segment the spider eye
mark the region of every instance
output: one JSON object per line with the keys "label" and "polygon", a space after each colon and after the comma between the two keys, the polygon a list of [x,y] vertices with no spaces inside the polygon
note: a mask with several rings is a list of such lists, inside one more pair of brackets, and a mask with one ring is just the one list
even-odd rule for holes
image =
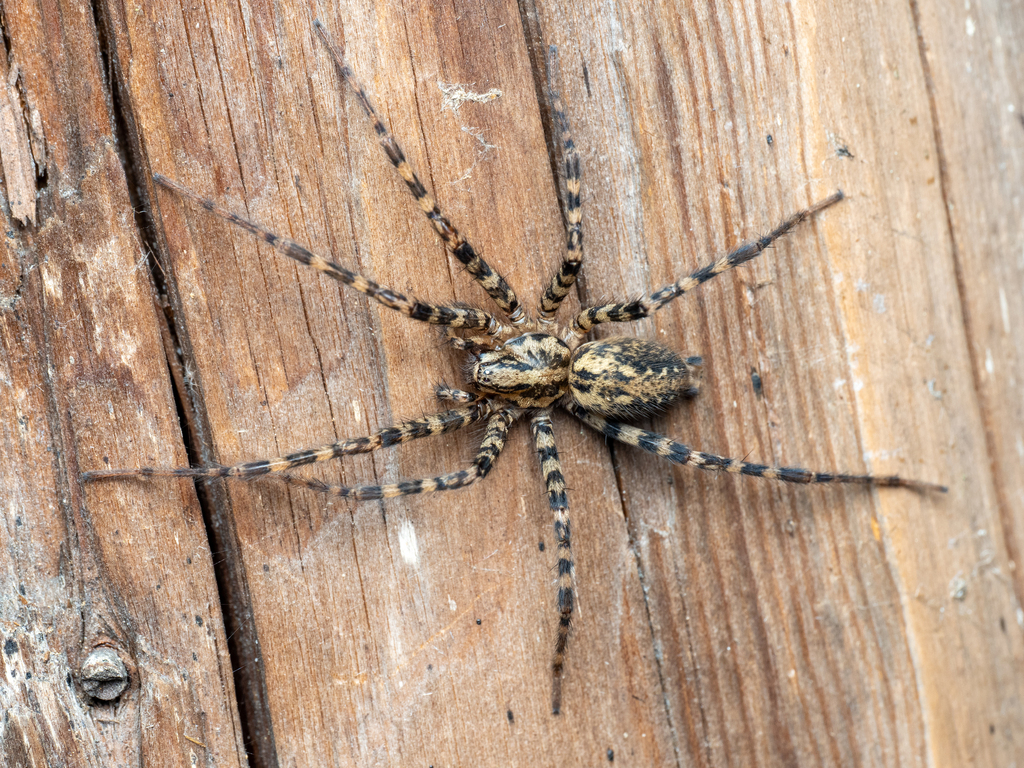
{"label": "spider eye", "polygon": [[477,384],[489,388],[494,382],[494,364],[482,362],[479,357],[472,367],[472,380]]}

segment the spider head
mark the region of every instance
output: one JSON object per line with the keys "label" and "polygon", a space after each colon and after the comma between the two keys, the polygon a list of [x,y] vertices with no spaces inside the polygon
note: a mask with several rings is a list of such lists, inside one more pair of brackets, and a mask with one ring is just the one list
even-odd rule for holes
{"label": "spider head", "polygon": [[524,408],[537,408],[546,407],[564,395],[568,388],[568,376],[571,353],[567,345],[555,336],[542,333],[527,333],[511,339],[495,349],[481,352],[472,369],[472,381],[480,391],[501,396]]}
{"label": "spider head", "polygon": [[617,420],[633,420],[651,415],[666,408],[680,396],[692,397],[698,393],[703,365],[699,357],[683,358],[660,343],[629,337],[614,337],[583,344],[573,352],[568,379],[570,396],[582,408],[598,415]]}

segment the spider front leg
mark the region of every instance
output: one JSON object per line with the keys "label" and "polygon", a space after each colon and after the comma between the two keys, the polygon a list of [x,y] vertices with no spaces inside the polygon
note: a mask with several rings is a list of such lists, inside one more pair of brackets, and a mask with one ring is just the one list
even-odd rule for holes
{"label": "spider front leg", "polygon": [[831,484],[836,483],[870,485],[885,487],[904,487],[922,491],[947,492],[947,486],[921,481],[905,479],[898,476],[877,476],[813,471],[801,468],[764,465],[697,451],[683,444],[659,434],[628,425],[612,421],[586,411],[571,402],[565,408],[590,427],[617,441],[634,446],[674,463],[692,466],[707,471],[723,471],[733,474],[752,476],[799,484]]}
{"label": "spider front leg", "polygon": [[331,55],[338,70],[355,94],[363,110],[373,123],[373,128],[387,157],[399,173],[434,229],[454,255],[481,286],[514,326],[522,325],[528,318],[515,293],[501,274],[492,269],[475,251],[471,245],[441,212],[439,207],[413,170],[397,141],[387,128],[344,58],[344,54],[327,33],[321,22],[317,19],[312,23]]}
{"label": "spider front leg", "polygon": [[380,430],[367,437],[350,438],[278,457],[225,466],[181,468],[152,468],[92,470],[81,474],[84,481],[137,476],[166,476],[204,478],[234,478],[248,480],[286,471],[309,464],[331,460],[343,456],[370,452],[420,438],[454,431],[487,418],[493,410],[487,401],[479,400],[469,405],[429,416],[422,419],[406,421]]}
{"label": "spider front leg", "polygon": [[261,225],[229,211],[190,190],[181,184],[160,174],[154,174],[153,181],[159,185],[197,203],[208,211],[256,236],[286,256],[302,264],[313,268],[364,294],[383,305],[413,319],[433,324],[457,328],[482,329],[489,333],[497,333],[500,326],[495,317],[488,313],[477,309],[426,303],[414,300],[313,253],[303,246],[289,239],[274,233]]}
{"label": "spider front leg", "polygon": [[550,418],[550,410],[544,410],[535,415],[530,422],[552,512],[554,516],[554,527],[557,550],[559,626],[557,632],[555,652],[552,664],[552,713],[560,714],[563,672],[574,604],[574,568],[571,552],[571,536],[565,480],[561,470]]}
{"label": "spider front leg", "polygon": [[632,321],[647,317],[674,299],[692,290],[714,277],[730,270],[758,256],[776,240],[782,237],[804,220],[841,201],[844,197],[841,190],[786,219],[768,234],[741,246],[725,256],[692,273],[688,276],[649,295],[630,302],[609,304],[583,309],[574,319],[570,333],[580,336],[590,331],[593,326],[600,323]]}
{"label": "spider front leg", "polygon": [[325,483],[316,479],[285,473],[274,474],[268,477],[290,485],[306,488],[325,495],[358,500],[371,500],[448,490],[465,487],[486,476],[503,449],[510,426],[519,415],[518,411],[510,409],[496,413],[490,417],[483,442],[471,466],[467,469],[429,478],[405,480],[390,484],[378,485],[344,486]]}
{"label": "spider front leg", "polygon": [[567,240],[566,255],[540,301],[540,322],[549,322],[572,287],[582,265],[583,247],[580,156],[572,137],[569,120],[563,103],[556,89],[559,78],[557,48],[552,45],[549,50],[548,81],[549,98],[555,126],[558,132],[562,148],[563,177],[565,186],[564,202]]}

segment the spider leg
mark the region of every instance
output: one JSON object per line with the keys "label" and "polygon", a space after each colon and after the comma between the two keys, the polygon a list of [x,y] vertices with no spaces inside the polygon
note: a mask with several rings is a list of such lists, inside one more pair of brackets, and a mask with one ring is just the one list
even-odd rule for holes
{"label": "spider leg", "polygon": [[153,179],[157,184],[199,204],[206,210],[258,237],[284,255],[313,268],[351,287],[383,305],[414,319],[433,324],[463,328],[486,329],[488,333],[498,331],[499,323],[493,315],[478,309],[425,303],[409,298],[313,253],[306,248],[291,240],[271,232],[264,227],[218,206],[212,201],[202,197],[180,184],[160,174],[154,174]]}
{"label": "spider leg", "polygon": [[502,276],[487,264],[443,214],[432,196],[426,189],[415,173],[396,140],[388,130],[352,71],[345,61],[343,53],[329,36],[319,20],[314,20],[313,25],[327,47],[339,72],[354,92],[362,108],[373,123],[374,130],[385,153],[399,173],[435,230],[450,250],[508,318],[512,324],[518,326],[528,319],[515,293]]}
{"label": "spider leg", "polygon": [[302,487],[333,497],[350,498],[357,500],[371,500],[462,488],[487,475],[504,446],[509,429],[518,414],[515,410],[504,410],[492,415],[488,422],[484,439],[470,468],[430,478],[405,480],[390,484],[378,485],[344,486],[328,484],[316,479],[287,473],[278,473],[267,477],[295,486]]}
{"label": "spider leg", "polygon": [[766,235],[742,245],[727,255],[705,266],[686,277],[651,294],[629,302],[608,304],[584,309],[575,317],[572,326],[573,333],[579,335],[585,334],[598,323],[631,321],[647,317],[677,297],[694,289],[703,283],[758,256],[775,241],[786,234],[803,221],[842,200],[844,196],[842,190],[789,217]]}
{"label": "spider leg", "polygon": [[565,186],[564,202],[567,240],[566,255],[541,299],[540,306],[540,320],[547,323],[557,311],[561,303],[575,282],[582,263],[583,255],[580,156],[572,137],[569,120],[563,103],[555,87],[559,79],[557,49],[554,45],[549,48],[548,84],[549,98],[555,125],[558,130],[562,148],[563,173]]}
{"label": "spider leg", "polygon": [[805,484],[839,483],[911,488],[916,490],[947,492],[947,486],[893,476],[860,475],[828,472],[816,472],[801,468],[763,465],[696,451],[683,444],[661,435],[632,426],[610,421],[586,411],[571,402],[566,407],[568,411],[592,428],[617,441],[640,448],[674,463],[692,466],[704,470],[760,477],[792,483]]}
{"label": "spider leg", "polygon": [[552,712],[556,715],[560,713],[563,671],[574,605],[574,568],[571,552],[571,537],[565,481],[561,469],[550,418],[550,410],[543,410],[533,417],[531,426],[546,485],[550,506],[554,515],[554,527],[558,550],[558,595],[559,623],[552,666],[553,681],[552,696]]}
{"label": "spider leg", "polygon": [[152,468],[95,470],[82,473],[82,479],[86,481],[131,476],[159,476],[228,478],[251,479],[285,471],[309,464],[331,460],[342,456],[370,452],[420,438],[454,431],[487,418],[494,411],[488,401],[480,400],[469,405],[429,416],[422,419],[406,421],[377,431],[370,436],[346,439],[275,458],[253,461],[230,466],[199,467],[170,469]]}

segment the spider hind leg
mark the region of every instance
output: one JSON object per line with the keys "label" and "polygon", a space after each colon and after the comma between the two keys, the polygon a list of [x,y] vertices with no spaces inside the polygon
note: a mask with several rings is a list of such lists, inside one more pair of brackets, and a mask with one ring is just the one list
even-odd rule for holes
{"label": "spider hind leg", "polygon": [[697,451],[681,443],[659,434],[628,425],[612,421],[586,411],[575,404],[571,403],[566,406],[567,410],[589,426],[614,440],[637,447],[674,463],[692,466],[707,471],[723,471],[733,474],[761,477],[768,479],[797,484],[847,484],[870,485],[881,487],[903,487],[921,491],[932,491],[945,492],[949,489],[943,485],[891,476],[882,476],[828,472],[817,472],[801,468],[764,465]]}

